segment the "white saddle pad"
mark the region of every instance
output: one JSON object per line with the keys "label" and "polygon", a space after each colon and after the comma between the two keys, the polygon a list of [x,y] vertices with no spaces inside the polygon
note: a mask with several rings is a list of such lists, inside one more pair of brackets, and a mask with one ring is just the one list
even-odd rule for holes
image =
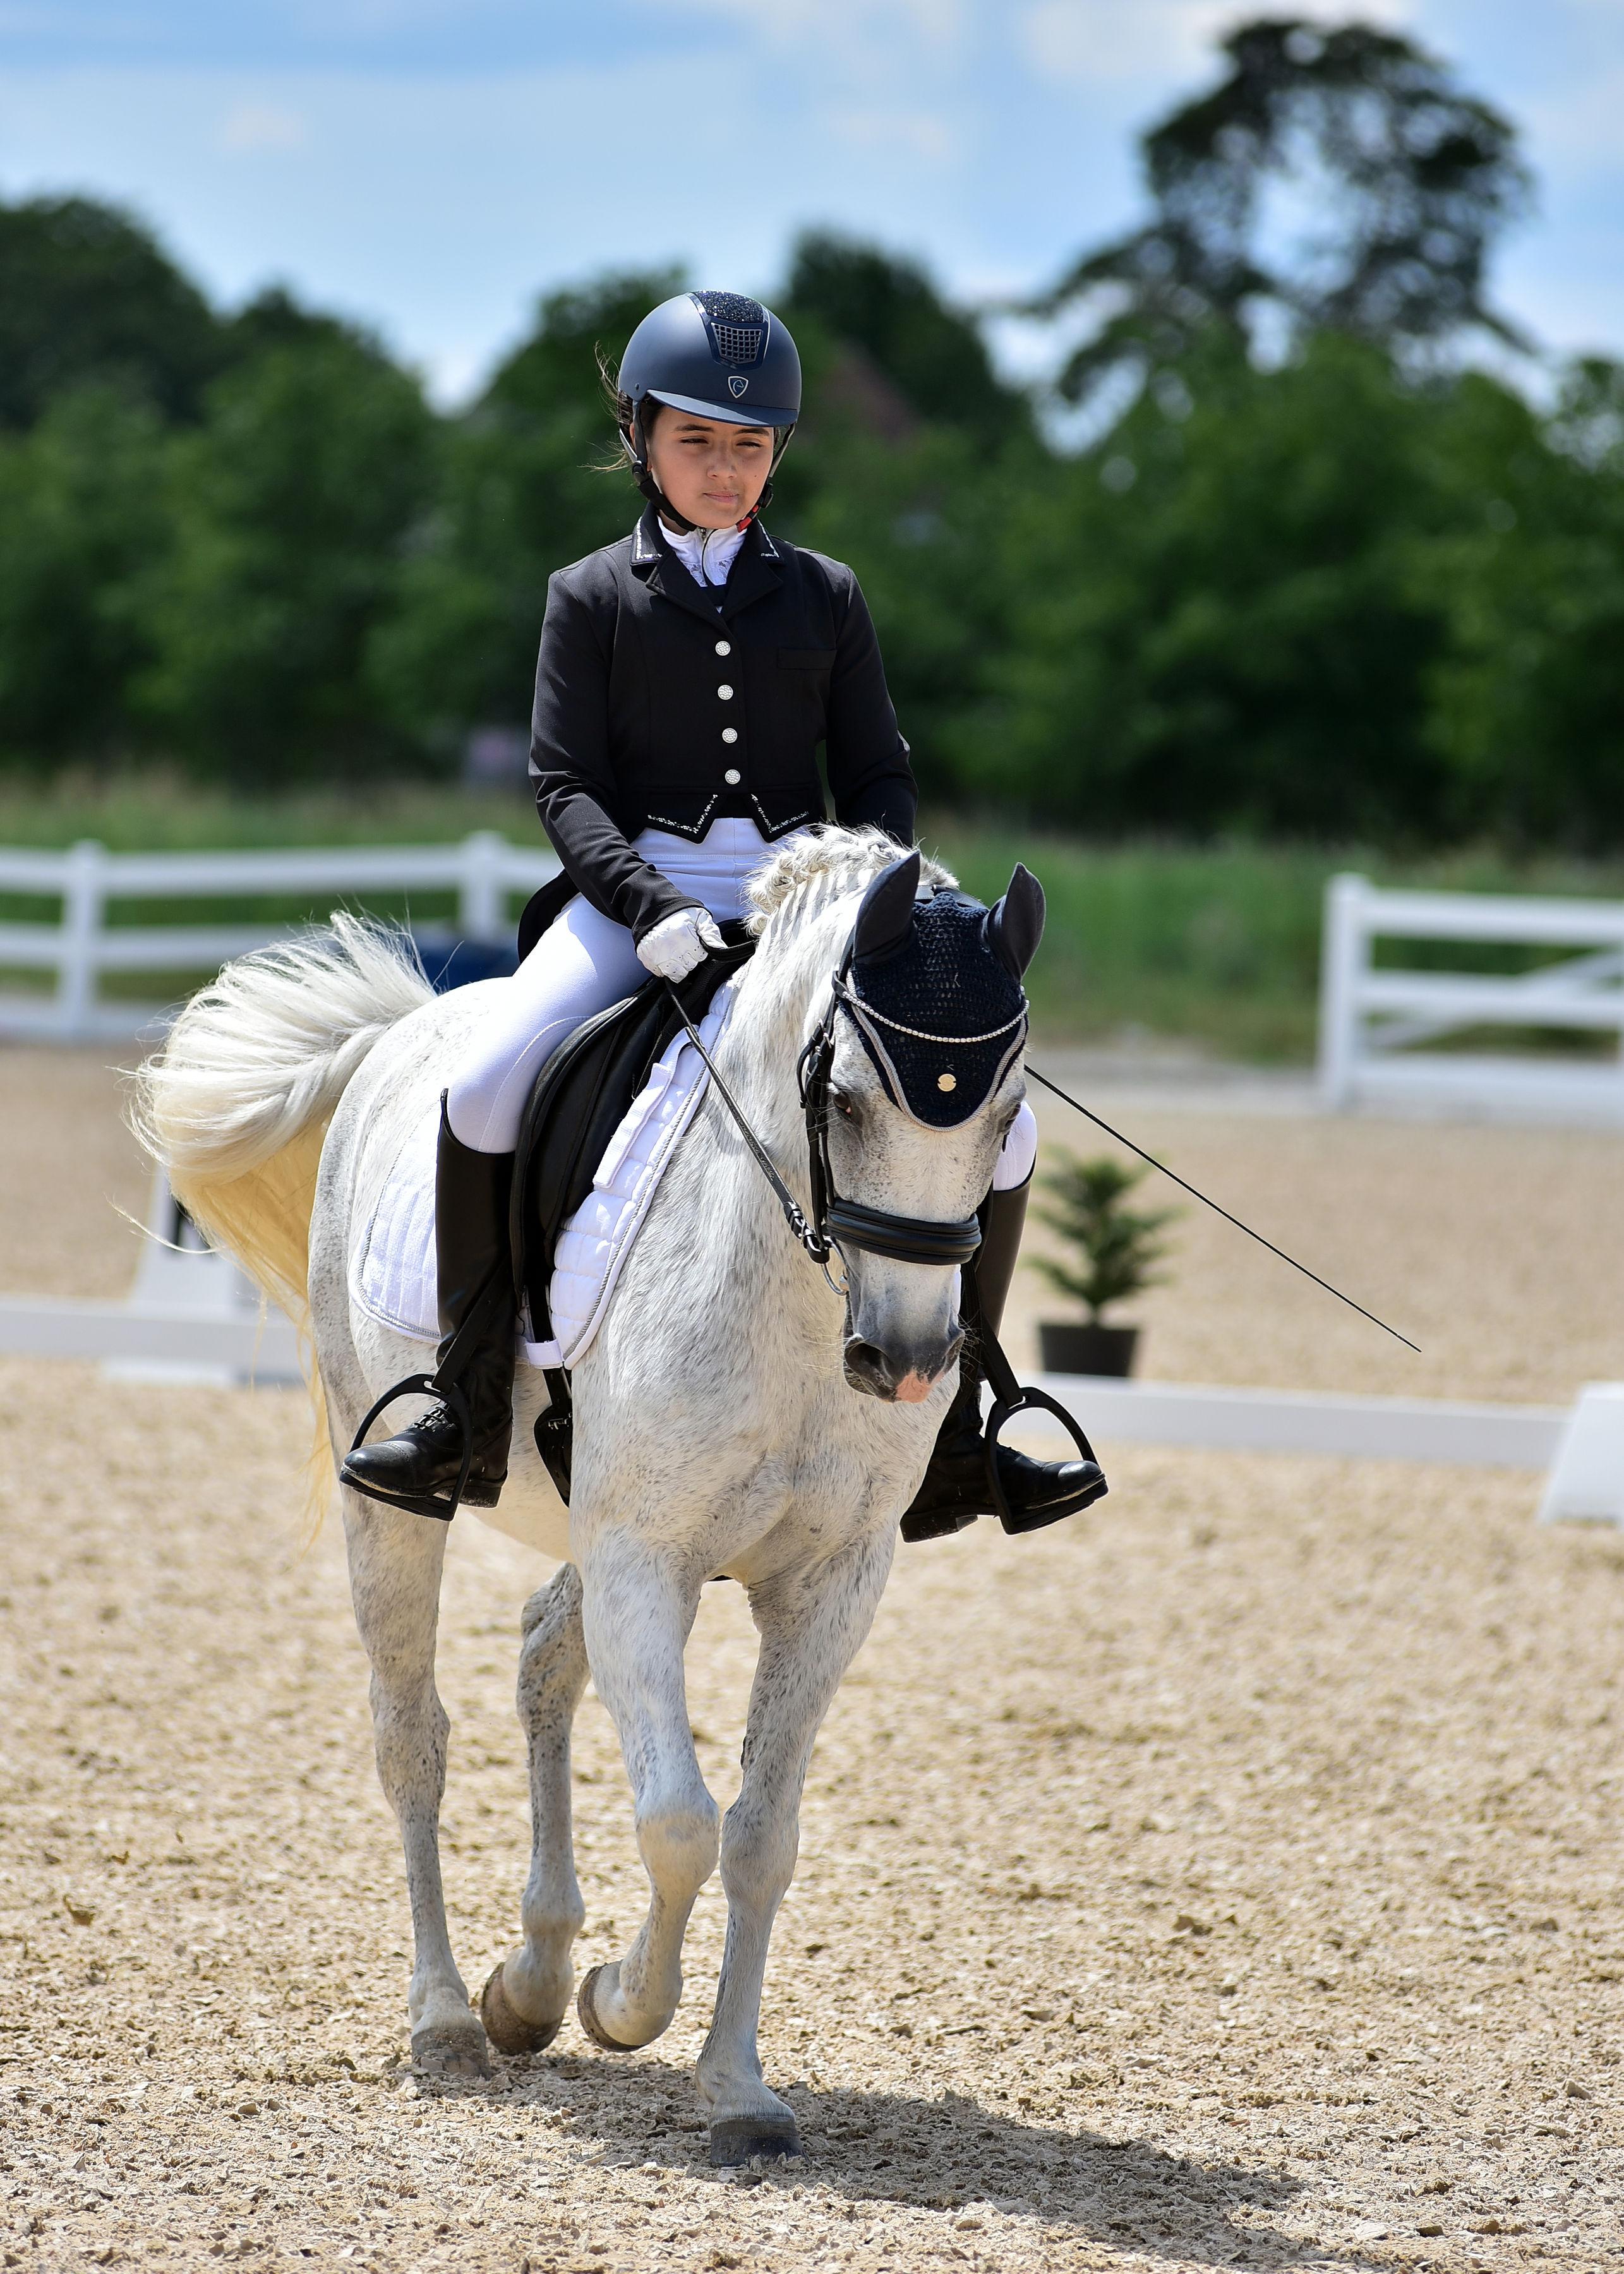
{"label": "white saddle pad", "polygon": [[[678,1035],[651,1070],[648,1082],[626,1115],[598,1165],[591,1192],[562,1227],[548,1299],[554,1340],[522,1343],[523,1358],[534,1367],[574,1366],[590,1345],[663,1174],[703,1096],[710,1076],[686,1035]],[[431,1343],[439,1339],[434,1231],[434,1189],[440,1112],[439,1100],[403,1142],[382,1188],[352,1270],[351,1296],[365,1313],[408,1337]],[[731,1013],[734,991],[724,983],[698,1031],[713,1051]]]}

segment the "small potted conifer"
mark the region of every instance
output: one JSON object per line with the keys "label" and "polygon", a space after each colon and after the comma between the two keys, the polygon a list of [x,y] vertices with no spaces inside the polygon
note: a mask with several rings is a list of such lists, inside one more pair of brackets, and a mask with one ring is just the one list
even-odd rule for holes
{"label": "small potted conifer", "polygon": [[1085,1159],[1068,1154],[1040,1179],[1053,1203],[1038,1210],[1041,1219],[1061,1236],[1071,1252],[1061,1261],[1036,1255],[1030,1264],[1062,1292],[1083,1304],[1086,1321],[1039,1321],[1041,1363],[1045,1372],[1126,1377],[1132,1373],[1139,1328],[1103,1321],[1103,1310],[1165,1280],[1155,1269],[1166,1254],[1163,1229],[1181,1210],[1134,1211],[1125,1202],[1148,1171],[1145,1165],[1128,1166],[1109,1155]]}

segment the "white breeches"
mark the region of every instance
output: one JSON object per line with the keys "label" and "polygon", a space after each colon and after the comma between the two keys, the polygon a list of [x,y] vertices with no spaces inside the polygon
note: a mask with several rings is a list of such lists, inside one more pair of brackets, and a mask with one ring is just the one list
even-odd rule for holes
{"label": "white breeches", "polygon": [[[511,978],[500,983],[500,1000],[475,1033],[448,1086],[447,1110],[451,1130],[461,1143],[477,1150],[498,1154],[515,1149],[523,1109],[538,1073],[553,1050],[583,1021],[636,991],[649,975],[636,956],[631,932],[577,897],[546,930]],[[703,903],[718,921],[735,921],[748,912],[744,889],[750,876],[791,837],[768,844],[752,821],[733,817],[717,820],[699,844],[653,828],[636,838],[634,849],[680,889]],[[1037,1131],[1030,1107],[1024,1105],[1004,1145],[995,1177],[995,1189],[1011,1189],[1026,1181],[1035,1161]]]}
{"label": "white breeches", "polygon": [[[554,1049],[583,1020],[634,993],[650,976],[636,956],[631,933],[578,897],[547,930],[512,977],[502,983],[500,1001],[477,1031],[448,1086],[447,1115],[454,1135],[470,1148],[493,1153],[514,1150],[524,1106],[538,1073]],[[717,819],[699,843],[653,828],[635,840],[635,849],[658,871],[721,921],[738,920],[748,911],[743,891],[750,876],[792,838],[766,842],[753,821],[741,817]]]}

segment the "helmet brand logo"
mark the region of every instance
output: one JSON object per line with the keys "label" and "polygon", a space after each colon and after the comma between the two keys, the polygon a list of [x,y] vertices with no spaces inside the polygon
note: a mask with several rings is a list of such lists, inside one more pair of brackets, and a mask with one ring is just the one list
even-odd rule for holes
{"label": "helmet brand logo", "polygon": [[736,374],[729,374],[727,380],[727,385],[732,395],[736,398],[741,397],[746,392],[749,382],[747,377]]}

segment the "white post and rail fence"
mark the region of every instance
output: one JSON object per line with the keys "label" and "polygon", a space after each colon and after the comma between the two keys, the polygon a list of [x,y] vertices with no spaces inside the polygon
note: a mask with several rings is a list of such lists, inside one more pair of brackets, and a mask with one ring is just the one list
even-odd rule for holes
{"label": "white post and rail fence", "polygon": [[455,918],[436,920],[437,928],[487,945],[512,940],[514,895],[532,892],[559,872],[550,852],[515,848],[495,832],[478,832],[453,845],[253,852],[116,854],[88,840],[63,853],[0,847],[0,898],[56,900],[56,920],[0,921],[0,973],[48,975],[49,992],[0,984],[0,1038],[74,1042],[128,1038],[162,1017],[164,1004],[105,997],[101,983],[109,975],[213,976],[222,964],[285,934],[289,923],[246,917],[230,922],[188,923],[124,921],[131,904],[151,901],[303,899],[317,917],[382,895],[395,898],[417,892],[455,896]]}
{"label": "white post and rail fence", "polygon": [[[1385,891],[1349,874],[1327,885],[1321,960],[1319,1093],[1327,1110],[1417,1101],[1470,1112],[1512,1108],[1624,1123],[1624,902]],[[310,915],[419,892],[454,897],[456,917],[436,927],[492,945],[511,940],[515,903],[558,873],[554,858],[481,831],[452,846],[119,855],[87,840],[62,854],[0,848],[0,897],[56,900],[57,921],[0,921],[0,973],[47,973],[49,992],[0,991],[0,1040],[98,1041],[155,1031],[165,1005],[105,998],[101,983],[110,973],[198,979],[288,931],[287,922],[175,923],[129,922],[130,904],[147,900],[302,900]],[[1589,1384],[1575,1408],[1519,1407],[1056,1377],[1048,1383],[1105,1441],[1460,1463],[1550,1472],[1541,1513],[1624,1523],[1624,1385]],[[252,1291],[226,1259],[200,1251],[159,1179],[148,1228],[155,1236],[124,1305],[0,1295],[0,1354],[99,1359],[123,1373],[283,1382],[297,1376],[293,1329],[280,1314],[263,1315]],[[1545,959],[1520,974],[1395,968],[1376,960],[1378,941],[1473,942]],[[1526,1045],[1558,1031],[1590,1039],[1590,1055],[1538,1054]],[[1517,1047],[1498,1051],[1458,1046],[1497,1028],[1512,1030]]]}
{"label": "white post and rail fence", "polygon": [[[1319,1042],[1320,1090],[1325,1106],[1339,1112],[1363,1104],[1426,1104],[1467,1111],[1515,1111],[1559,1118],[1624,1122],[1624,901],[1378,889],[1361,876],[1342,874],[1327,886],[1322,937]],[[1376,960],[1378,942],[1432,942],[1519,952],[1536,967],[1510,975],[1491,970],[1400,968]],[[1485,1046],[1496,1028],[1507,1035],[1507,1047]],[[1566,1051],[1550,1047],[1561,1035],[1573,1039]]]}

